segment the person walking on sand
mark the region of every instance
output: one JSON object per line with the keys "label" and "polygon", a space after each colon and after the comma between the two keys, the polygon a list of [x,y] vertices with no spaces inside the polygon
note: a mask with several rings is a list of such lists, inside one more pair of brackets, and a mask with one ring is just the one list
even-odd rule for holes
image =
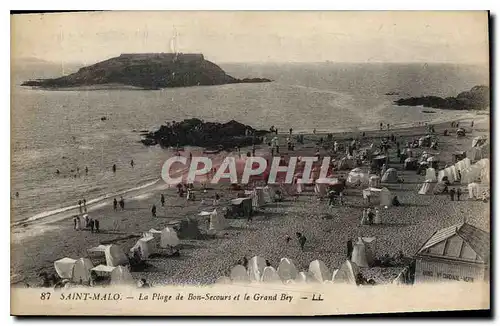
{"label": "person walking on sand", "polygon": [[160,199],[162,207],[166,206],[165,205],[165,198],[163,194],[161,194],[161,198]]}
{"label": "person walking on sand", "polygon": [[351,256],[353,249],[353,242],[350,238],[347,242],[347,259],[350,260],[351,260]]}
{"label": "person walking on sand", "polygon": [[94,222],[95,232],[98,233],[99,233],[99,220],[95,219]]}
{"label": "person walking on sand", "polygon": [[120,199],[119,203],[122,211],[124,210],[125,205],[123,197],[120,197]]}
{"label": "person walking on sand", "polygon": [[77,228],[77,216],[74,216],[73,218],[74,226],[74,230],[78,229]]}
{"label": "person walking on sand", "polygon": [[113,201],[113,207],[114,211],[118,211],[117,210],[118,203],[116,198],[114,198]]}
{"label": "person walking on sand", "polygon": [[457,200],[458,201],[460,201],[461,191],[461,190],[459,187],[456,192]]}
{"label": "person walking on sand", "polygon": [[475,127],[474,126],[474,120],[472,120],[471,123],[471,128]]}
{"label": "person walking on sand", "polygon": [[86,199],[83,199],[83,204],[84,212],[87,213]]}
{"label": "person walking on sand", "polygon": [[384,129],[383,128],[383,124],[381,121],[380,126],[380,130]]}
{"label": "person walking on sand", "polygon": [[297,232],[296,234],[298,238],[299,243],[302,251],[304,251],[305,244],[307,240],[307,238],[303,235],[301,233]]}
{"label": "person walking on sand", "polygon": [[112,169],[113,173],[116,173],[116,168],[117,170],[116,165],[117,164],[113,164]]}
{"label": "person walking on sand", "polygon": [[134,162],[132,159],[130,162],[131,167],[134,168]]}
{"label": "person walking on sand", "polygon": [[293,128],[290,128],[289,131],[289,135],[291,136],[293,132]]}
{"label": "person walking on sand", "polygon": [[80,200],[78,201],[79,209],[80,215],[82,212],[82,200]]}
{"label": "person walking on sand", "polygon": [[156,205],[153,204],[151,211],[153,217],[156,217]]}
{"label": "person walking on sand", "polygon": [[453,201],[454,201],[455,191],[455,190],[453,187],[452,190],[451,188],[449,192],[450,196],[450,200]]}
{"label": "person walking on sand", "polygon": [[85,175],[88,175],[88,170],[89,172],[87,165],[85,168]]}
{"label": "person walking on sand", "polygon": [[77,216],[76,219],[76,230],[80,230],[81,228],[81,221],[79,216]]}

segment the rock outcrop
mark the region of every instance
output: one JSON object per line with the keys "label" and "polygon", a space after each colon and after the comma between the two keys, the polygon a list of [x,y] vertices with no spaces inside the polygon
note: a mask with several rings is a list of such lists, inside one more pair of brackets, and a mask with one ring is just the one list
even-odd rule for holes
{"label": "rock outcrop", "polygon": [[490,106],[490,90],[488,86],[475,86],[469,91],[462,92],[455,97],[451,97],[443,98],[435,96],[414,97],[396,100],[394,103],[399,106],[421,106],[433,108],[463,110],[481,110]]}
{"label": "rock outcrop", "polygon": [[220,148],[227,149],[232,149],[236,146],[242,147],[262,143],[261,136],[265,135],[268,131],[260,130],[256,130],[250,126],[232,120],[226,123],[203,122],[202,120],[194,118],[184,120],[181,122],[173,122],[167,125],[163,125],[156,131],[144,134],[145,138],[141,140],[143,144],[150,146],[158,144],[163,147],[192,146],[197,146],[212,149]]}
{"label": "rock outcrop", "polygon": [[146,53],[144,54],[124,54],[80,69],[75,73],[57,78],[33,80],[24,82],[21,86],[32,86],[46,88],[61,88],[113,84],[118,84],[146,89],[157,89],[173,87],[179,87],[228,84],[237,83],[253,83],[268,82],[272,80],[260,78],[252,78],[238,79],[228,75],[217,65],[204,59],[203,54]]}

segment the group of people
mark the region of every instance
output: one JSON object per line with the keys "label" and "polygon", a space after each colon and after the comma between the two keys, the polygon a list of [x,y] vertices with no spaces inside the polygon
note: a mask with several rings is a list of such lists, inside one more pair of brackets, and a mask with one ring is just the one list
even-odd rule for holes
{"label": "group of people", "polygon": [[92,233],[96,232],[97,233],[100,231],[99,226],[99,220],[90,218],[86,213],[83,217],[85,227],[82,227],[82,221],[79,215],[75,215],[73,218],[74,226],[74,230],[78,230],[89,229]]}
{"label": "group of people", "polygon": [[[307,238],[300,232],[296,232],[296,236],[299,243],[299,245],[302,251],[304,251],[305,245],[307,241]],[[289,236],[286,236],[286,238],[285,240],[287,244],[293,239]],[[268,266],[270,266],[269,264]]]}
{"label": "group of people", "polygon": [[125,210],[125,203],[123,197],[121,196],[119,201],[118,202],[116,198],[114,198],[113,203],[113,207],[114,211],[117,211],[118,209],[118,204],[123,212],[124,208]]}
{"label": "group of people", "polygon": [[457,188],[456,190],[453,188],[452,188],[448,191],[449,193],[451,202],[455,200],[455,194],[458,202],[460,199],[462,192],[460,188]]}
{"label": "group of people", "polygon": [[370,208],[363,209],[361,223],[363,225],[367,225],[380,224],[382,223],[379,210],[376,207],[375,209],[368,207]]}

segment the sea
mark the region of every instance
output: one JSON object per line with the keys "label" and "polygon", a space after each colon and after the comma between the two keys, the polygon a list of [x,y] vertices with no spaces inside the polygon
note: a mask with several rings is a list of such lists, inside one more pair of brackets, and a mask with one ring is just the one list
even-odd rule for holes
{"label": "sea", "polygon": [[[78,200],[85,198],[88,203],[96,203],[128,191],[148,187],[159,182],[162,164],[173,152],[157,147],[146,147],[141,142],[140,130],[154,130],[166,121],[181,120],[194,117],[209,121],[226,122],[233,119],[259,129],[269,129],[273,124],[282,133],[293,127],[294,132],[364,130],[377,129],[380,122],[389,123],[395,128],[409,126],[419,122],[437,122],[458,119],[464,112],[458,111],[430,109],[419,107],[401,107],[393,105],[394,100],[403,97],[429,95],[454,96],[477,85],[489,85],[489,68],[482,66],[445,64],[309,63],[265,64],[261,63],[232,64],[218,64],[229,74],[237,78],[252,77],[270,78],[274,82],[266,83],[207,86],[154,90],[115,89],[101,90],[66,90],[48,91],[19,86],[23,81],[29,79],[55,77],[77,71],[79,65],[64,66],[42,62],[32,62],[11,69],[11,224],[16,225],[45,219],[54,214],[77,207]],[[112,172],[112,164],[117,165],[117,173]],[[135,163],[133,168],[129,165],[132,159]]]}

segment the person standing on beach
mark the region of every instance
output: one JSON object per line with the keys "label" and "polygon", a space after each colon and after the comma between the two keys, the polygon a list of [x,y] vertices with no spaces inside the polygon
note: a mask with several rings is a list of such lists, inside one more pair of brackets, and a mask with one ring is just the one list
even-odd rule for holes
{"label": "person standing on beach", "polygon": [[122,211],[124,210],[124,207],[125,205],[123,197],[120,197],[120,199],[119,203]]}
{"label": "person standing on beach", "polygon": [[301,248],[302,251],[304,251],[305,244],[307,240],[307,238],[303,235],[301,233],[297,232],[296,234],[298,238],[299,244]]}
{"label": "person standing on beach", "polygon": [[131,167],[134,168],[134,162],[132,159],[130,162]]}
{"label": "person standing on beach", "polygon": [[351,259],[351,255],[353,250],[353,242],[350,238],[347,242],[347,259],[349,260]]}
{"label": "person standing on beach", "polygon": [[156,205],[153,204],[151,211],[153,217],[156,217]]}
{"label": "person standing on beach", "polygon": [[89,170],[87,166],[85,168],[85,174],[88,175],[88,172]]}
{"label": "person standing on beach", "polygon": [[92,219],[90,219],[89,224],[91,231],[91,233],[94,233],[94,220]]}
{"label": "person standing on beach", "polygon": [[113,173],[116,173],[116,164],[113,164],[112,169]]}
{"label": "person standing on beach", "polygon": [[87,213],[86,199],[83,199],[83,204],[84,212]]}
{"label": "person standing on beach", "polygon": [[474,126],[474,120],[472,120],[471,123],[471,128],[475,127]]}
{"label": "person standing on beach", "polygon": [[81,226],[81,221],[79,216],[77,216],[76,219],[76,230],[80,230]]}
{"label": "person standing on beach", "polygon": [[95,219],[94,222],[95,232],[98,233],[99,233],[99,220]]}
{"label": "person standing on beach", "polygon": [[457,201],[460,201],[461,191],[461,190],[459,187],[456,192],[457,197]]}
{"label": "person standing on beach", "polygon": [[290,136],[291,136],[293,132],[293,128],[290,128],[289,131]]}
{"label": "person standing on beach", "polygon": [[78,202],[80,215],[82,212],[82,201],[80,200]]}
{"label": "person standing on beach", "polygon": [[454,201],[455,191],[455,190],[453,187],[449,192],[451,201]]}
{"label": "person standing on beach", "polygon": [[78,229],[77,228],[77,216],[74,216],[73,218],[74,226],[74,230]]}
{"label": "person standing on beach", "polygon": [[116,198],[114,198],[113,203],[113,207],[114,211],[117,211],[118,202],[117,202]]}
{"label": "person standing on beach", "polygon": [[164,207],[165,203],[165,198],[163,194],[161,194],[161,198],[160,199],[162,207]]}
{"label": "person standing on beach", "polygon": [[380,130],[384,129],[383,128],[383,124],[381,121],[380,126]]}

